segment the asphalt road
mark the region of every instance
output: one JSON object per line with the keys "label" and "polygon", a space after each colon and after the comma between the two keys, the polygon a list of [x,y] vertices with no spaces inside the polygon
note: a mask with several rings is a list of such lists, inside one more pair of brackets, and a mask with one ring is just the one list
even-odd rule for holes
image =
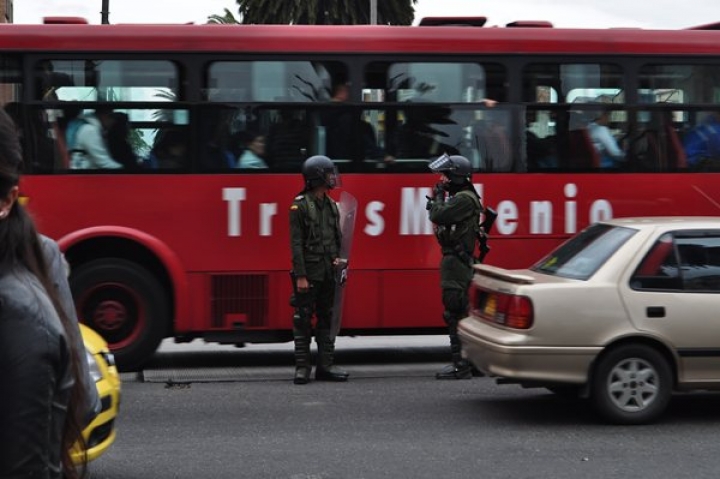
{"label": "asphalt road", "polygon": [[462,381],[436,381],[433,376],[447,355],[444,337],[415,339],[377,338],[364,345],[349,338],[338,340],[338,359],[353,375],[348,383],[313,382],[303,386],[292,385],[292,356],[289,344],[241,349],[222,347],[164,345],[154,362],[141,374],[123,374],[124,386],[117,441],[108,453],[90,465],[91,478],[245,478],[330,479],[425,478],[716,478],[720,469],[720,445],[716,435],[720,424],[720,394],[699,394],[676,397],[663,420],[651,426],[620,427],[601,424],[584,402],[565,400],[540,389],[525,390],[515,386],[497,385],[488,377]]}

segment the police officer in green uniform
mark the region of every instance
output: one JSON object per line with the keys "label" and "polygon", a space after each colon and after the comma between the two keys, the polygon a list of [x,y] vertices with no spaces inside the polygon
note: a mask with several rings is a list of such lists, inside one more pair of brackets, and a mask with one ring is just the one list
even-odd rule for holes
{"label": "police officer in green uniform", "polygon": [[471,181],[472,165],[465,157],[443,155],[428,166],[434,172],[441,173],[441,181],[435,186],[432,198],[428,198],[429,219],[434,225],[435,234],[442,251],[442,257],[440,266],[442,297],[444,308],[443,316],[449,330],[452,363],[436,375],[436,379],[470,379],[474,373],[470,363],[461,357],[461,346],[457,333],[458,321],[467,315],[469,303],[468,291],[473,275],[474,254],[480,228],[480,217],[483,207]]}
{"label": "police officer in green uniform", "polygon": [[335,342],[331,334],[331,323],[336,284],[335,267],[338,263],[341,240],[338,205],[326,192],[339,185],[339,174],[333,162],[327,156],[312,156],[303,163],[302,172],[305,182],[305,188],[294,200],[290,208],[290,233],[293,269],[292,274],[294,292],[290,302],[294,308],[293,327],[296,369],[294,379],[294,384],[305,384],[309,382],[311,370],[310,345],[312,334],[312,316],[316,316],[315,335],[318,352],[315,380],[347,381],[349,374],[333,365]]}

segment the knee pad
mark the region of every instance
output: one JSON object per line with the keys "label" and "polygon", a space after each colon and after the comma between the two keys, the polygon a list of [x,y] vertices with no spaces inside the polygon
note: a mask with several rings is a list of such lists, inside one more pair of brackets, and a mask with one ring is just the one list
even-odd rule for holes
{"label": "knee pad", "polygon": [[293,325],[295,329],[303,331],[309,327],[311,319],[310,310],[305,308],[298,308],[293,316]]}
{"label": "knee pad", "polygon": [[443,303],[446,313],[450,313],[459,318],[466,314],[468,305],[466,295],[462,290],[456,289],[444,289],[442,295]]}

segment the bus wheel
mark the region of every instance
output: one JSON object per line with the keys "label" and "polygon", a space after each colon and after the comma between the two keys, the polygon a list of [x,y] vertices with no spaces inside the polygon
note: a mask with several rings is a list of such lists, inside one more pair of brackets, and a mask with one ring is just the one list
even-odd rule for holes
{"label": "bus wheel", "polygon": [[166,295],[159,281],[149,272],[135,263],[120,259],[103,259],[93,261],[78,267],[71,275],[71,287],[80,319],[100,334],[107,341],[121,371],[136,370],[153,355],[164,335],[169,321]]}
{"label": "bus wheel", "polygon": [[605,419],[618,424],[642,424],[652,422],[665,410],[670,400],[673,388],[671,368],[667,361],[657,350],[642,344],[634,345],[623,345],[609,352],[601,358],[593,378],[591,397],[596,409]]}

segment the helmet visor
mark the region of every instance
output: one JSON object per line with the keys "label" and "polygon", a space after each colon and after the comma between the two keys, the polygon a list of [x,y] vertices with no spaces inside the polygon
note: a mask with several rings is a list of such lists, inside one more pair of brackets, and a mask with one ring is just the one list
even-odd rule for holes
{"label": "helmet visor", "polygon": [[335,165],[331,167],[324,168],[324,179],[327,186],[331,188],[341,187],[342,185],[340,174],[336,166]]}
{"label": "helmet visor", "polygon": [[446,173],[451,171],[455,169],[455,165],[453,163],[451,159],[447,154],[443,154],[435,160],[430,163],[429,166],[430,170],[436,173]]}

